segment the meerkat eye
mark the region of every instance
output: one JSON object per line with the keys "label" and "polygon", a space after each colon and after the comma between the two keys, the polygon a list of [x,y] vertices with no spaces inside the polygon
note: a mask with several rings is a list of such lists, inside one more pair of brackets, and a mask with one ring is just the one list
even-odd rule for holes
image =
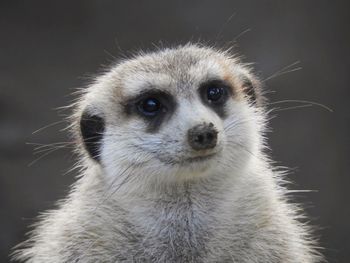
{"label": "meerkat eye", "polygon": [[218,102],[223,98],[225,91],[223,87],[211,86],[210,85],[207,89],[207,98],[209,102]]}
{"label": "meerkat eye", "polygon": [[200,89],[200,92],[203,100],[204,100],[210,105],[221,105],[225,103],[228,97],[229,91],[230,88],[223,82],[219,80],[213,80],[203,84]]}
{"label": "meerkat eye", "polygon": [[142,100],[138,102],[138,109],[143,115],[150,116],[154,116],[158,114],[162,107],[162,105],[158,99],[150,97]]}

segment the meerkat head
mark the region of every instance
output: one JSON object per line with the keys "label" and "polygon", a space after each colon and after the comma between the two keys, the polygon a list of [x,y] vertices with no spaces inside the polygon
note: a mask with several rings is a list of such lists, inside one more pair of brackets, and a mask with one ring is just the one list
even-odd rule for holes
{"label": "meerkat head", "polygon": [[[128,169],[134,171],[135,177],[162,180],[179,180],[207,176],[237,169],[244,169],[255,154],[258,154],[262,145],[262,135],[264,119],[264,112],[261,106],[262,98],[258,81],[234,56],[214,49],[195,45],[187,45],[171,49],[164,49],[157,52],[140,55],[120,63],[102,76],[98,77],[93,85],[89,87],[80,102],[76,115],[79,120],[79,136],[89,162],[99,166],[104,170],[107,177],[116,177],[121,169]],[[142,171],[141,175],[135,171]]]}

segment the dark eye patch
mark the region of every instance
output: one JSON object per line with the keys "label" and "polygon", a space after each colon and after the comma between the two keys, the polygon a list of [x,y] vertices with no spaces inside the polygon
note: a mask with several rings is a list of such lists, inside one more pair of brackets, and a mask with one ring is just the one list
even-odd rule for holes
{"label": "dark eye patch", "polygon": [[83,140],[84,145],[89,154],[94,160],[99,161],[100,159],[101,142],[105,128],[105,123],[103,118],[99,116],[92,114],[85,110],[80,121],[80,129]]}
{"label": "dark eye patch", "polygon": [[213,79],[215,80],[210,80],[205,82],[201,84],[198,91],[201,98],[204,104],[213,109],[219,116],[223,118],[226,116],[225,109],[225,104],[226,102],[232,94],[232,89],[229,84],[222,80]]}
{"label": "dark eye patch", "polygon": [[163,122],[170,117],[175,110],[176,106],[176,102],[172,95],[166,92],[159,90],[152,90],[146,91],[136,96],[126,100],[124,107],[127,115],[134,115],[140,117],[145,120],[148,124],[147,132],[154,132],[158,130]]}

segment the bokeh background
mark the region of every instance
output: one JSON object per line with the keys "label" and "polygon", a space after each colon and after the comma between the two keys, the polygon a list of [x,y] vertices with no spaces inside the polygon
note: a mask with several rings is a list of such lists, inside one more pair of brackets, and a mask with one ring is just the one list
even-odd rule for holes
{"label": "bokeh background", "polygon": [[292,189],[310,189],[315,191],[296,195],[295,200],[302,202],[313,224],[317,225],[324,253],[330,262],[350,262],[350,208],[349,149],[350,51],[350,1],[269,1],[263,0],[247,1],[107,1],[79,0],[73,1],[0,1],[0,262],[7,262],[10,248],[25,238],[25,233],[39,212],[54,207],[54,202],[66,195],[76,175],[76,171],[68,172],[74,163],[74,157],[69,148],[59,148],[35,163],[28,165],[41,155],[33,155],[33,146],[26,143],[46,144],[68,141],[66,133],[60,131],[66,124],[60,123],[33,134],[35,130],[61,120],[66,113],[54,109],[69,104],[73,97],[69,95],[77,88],[86,86],[87,77],[94,74],[121,56],[140,49],[153,50],[155,45],[171,45],[200,40],[220,47],[234,45],[236,51],[242,54],[244,62],[253,62],[257,73],[264,79],[270,101],[293,100],[310,100],[333,108],[333,113],[317,106],[292,109],[304,103],[282,103],[272,105],[279,108],[271,122],[270,144],[272,149],[271,154],[278,165],[291,167],[293,171],[288,177],[294,182]]}

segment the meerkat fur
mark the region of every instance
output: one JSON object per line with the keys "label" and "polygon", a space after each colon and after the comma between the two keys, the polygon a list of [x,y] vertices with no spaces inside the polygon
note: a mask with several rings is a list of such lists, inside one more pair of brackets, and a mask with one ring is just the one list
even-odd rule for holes
{"label": "meerkat fur", "polygon": [[[13,258],[27,263],[100,262],[210,262],[259,263],[295,262],[302,263],[322,262],[322,258],[315,248],[316,244],[298,206],[289,201],[283,173],[274,168],[266,153],[265,135],[268,116],[258,78],[230,51],[223,51],[196,43],[139,54],[131,58],[122,60],[100,76],[82,93],[72,116],[72,128],[82,171],[67,198],[59,202],[58,208],[43,214],[27,241],[18,246]],[[201,128],[208,130],[209,142],[202,143]],[[188,131],[196,127],[194,140],[190,141]]]}

